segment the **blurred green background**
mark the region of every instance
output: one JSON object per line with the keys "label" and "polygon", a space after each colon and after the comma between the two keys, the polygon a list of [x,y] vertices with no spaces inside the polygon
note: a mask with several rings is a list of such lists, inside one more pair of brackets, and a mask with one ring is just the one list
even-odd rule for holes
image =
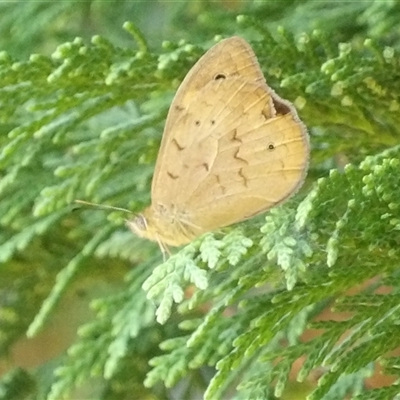
{"label": "blurred green background", "polygon": [[[151,244],[143,244],[131,235],[123,225],[123,217],[113,215],[107,220],[104,211],[68,212],[60,224],[34,227],[33,203],[51,216],[65,207],[75,195],[85,196],[86,182],[66,189],[63,184],[69,184],[67,167],[77,164],[78,154],[71,150],[83,142],[100,161],[99,185],[95,169],[90,181],[96,189],[93,201],[115,200],[112,205],[139,208],[148,201],[150,177],[166,110],[178,82],[202,52],[202,48],[184,48],[181,40],[200,46],[209,46],[216,35],[228,36],[239,34],[250,40],[268,38],[255,49],[269,80],[279,92],[279,84],[289,77],[281,91],[292,101],[306,97],[307,105],[300,113],[312,133],[313,153],[307,191],[316,177],[327,176],[330,168],[342,169],[348,161],[360,162],[364,157],[399,143],[396,128],[398,116],[385,114],[398,95],[386,92],[372,81],[371,86],[379,96],[358,96],[359,82],[353,70],[363,55],[376,52],[376,58],[386,65],[380,49],[400,49],[400,1],[328,1],[300,0],[228,1],[224,0],[172,1],[28,1],[0,2],[0,47],[3,69],[2,81],[4,86],[17,84],[13,80],[28,81],[23,72],[36,77],[34,72],[55,78],[57,91],[48,93],[37,84],[32,99],[25,87],[0,101],[3,108],[0,127],[3,150],[17,136],[7,136],[12,129],[38,123],[51,130],[54,126],[39,119],[46,115],[46,103],[60,109],[77,94],[93,93],[94,99],[110,94],[111,100],[90,119],[52,141],[45,159],[14,158],[17,169],[28,168],[25,182],[0,198],[2,210],[1,237],[6,246],[1,246],[0,301],[0,330],[4,333],[2,340],[0,399],[45,399],[53,382],[54,368],[63,363],[64,353],[78,337],[77,329],[93,318],[94,322],[79,333],[84,345],[74,347],[73,355],[82,354],[82,361],[70,366],[63,383],[68,390],[82,381],[84,386],[65,396],[70,400],[103,399],[138,399],[200,399],[214,371],[213,367],[203,366],[171,389],[158,382],[152,390],[141,385],[149,369],[148,360],[161,354],[159,343],[181,337],[180,318],[173,314],[171,325],[160,326],[153,320],[155,309],[151,302],[142,314],[128,315],[130,321],[150,314],[140,332],[137,348],[127,339],[131,353],[123,353],[124,369],[114,372],[118,377],[110,383],[102,378],[109,343],[103,338],[116,327],[106,324],[124,308],[131,309],[146,298],[140,288],[149,269],[161,261]],[[131,170],[122,168],[130,160],[114,161],[119,154],[111,140],[97,146],[97,136],[126,121],[132,121],[133,143],[138,146],[138,161],[132,182],[126,179]],[[56,290],[49,308],[57,310],[48,321],[44,315],[45,329],[32,339],[25,339],[26,331],[40,310],[45,315],[43,303],[52,290],[70,271],[65,266],[81,263],[84,267],[68,289]],[[356,106],[345,110],[339,97],[333,98],[328,62],[321,67],[326,59],[344,60],[347,53],[344,41],[359,52],[336,73],[348,84]],[[305,384],[298,385],[292,375],[283,399],[302,399],[310,388],[317,386],[314,374]],[[76,47],[90,43],[97,34],[109,42],[110,46],[98,40],[92,56],[78,64],[80,52],[71,44],[77,36],[84,40],[75,42]],[[72,54],[74,75],[57,85],[58,61],[62,64],[69,50]],[[371,68],[373,77],[394,88],[398,81],[384,81],[388,74]],[[11,160],[0,171],[2,178],[11,176],[15,166]],[[32,58],[32,54],[50,56],[67,41],[69,46],[61,47],[61,58]],[[136,59],[136,52],[145,41],[151,50]],[[38,107],[31,115],[19,105],[31,102]],[[93,310],[88,308],[91,300],[111,298],[107,306],[99,300]],[[278,38],[279,46],[268,48],[269,34]],[[133,36],[121,27],[127,21],[133,21]],[[30,199],[23,186],[36,187],[37,193]],[[238,23],[237,16],[244,14],[250,22],[245,26]],[[11,196],[15,211],[4,205]],[[139,63],[137,69],[128,69],[132,59]],[[87,355],[82,348],[96,349],[97,353]],[[202,310],[194,310],[192,317],[203,317]],[[346,189],[333,187],[332,192],[346,193]],[[393,382],[385,377],[376,386]],[[372,41],[370,48],[363,47],[367,38]],[[150,115],[150,124],[138,117]],[[132,265],[137,265],[135,280],[131,271]],[[113,237],[110,232],[117,226],[121,228]],[[137,119],[143,123],[135,132]],[[161,48],[164,40],[172,43]],[[87,159],[83,150],[83,165]],[[130,87],[130,78],[136,86]]]}

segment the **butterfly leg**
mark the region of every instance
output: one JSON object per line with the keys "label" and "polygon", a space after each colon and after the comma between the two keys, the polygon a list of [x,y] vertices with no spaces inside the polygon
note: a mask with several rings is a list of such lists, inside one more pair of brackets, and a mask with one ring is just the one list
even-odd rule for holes
{"label": "butterfly leg", "polygon": [[165,262],[171,255],[171,253],[167,245],[161,241],[158,235],[157,236],[157,242],[163,255],[163,261]]}

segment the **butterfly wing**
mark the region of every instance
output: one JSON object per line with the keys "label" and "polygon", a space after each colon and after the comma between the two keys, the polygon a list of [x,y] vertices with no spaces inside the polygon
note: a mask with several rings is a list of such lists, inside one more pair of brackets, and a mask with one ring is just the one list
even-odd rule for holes
{"label": "butterfly wing", "polygon": [[199,228],[204,232],[240,221],[262,212],[283,201],[295,191],[303,181],[308,161],[309,148],[306,131],[293,110],[284,102],[275,95],[275,101],[282,110],[279,114],[272,110],[270,105],[274,95],[262,85],[247,82],[241,79],[225,79],[210,84],[200,91],[201,99],[211,99],[200,106],[199,101],[188,106],[187,111],[183,117],[177,120],[178,130],[186,133],[186,141],[178,135],[173,140],[168,148],[169,163],[159,173],[163,186],[157,187],[153,197],[153,203],[162,205],[165,209],[182,216],[183,223]]}
{"label": "butterfly wing", "polygon": [[[257,106],[256,99],[252,109],[244,111],[248,121],[244,121],[235,128],[229,127],[218,141],[218,152],[208,176],[202,181],[185,202],[186,207],[190,210],[190,222],[201,227],[204,232],[244,220],[269,209],[285,200],[297,190],[303,182],[307,168],[309,147],[304,128],[292,113],[276,115],[272,118],[266,119],[260,108],[263,99],[259,97]],[[203,193],[209,194],[205,199]]]}
{"label": "butterfly wing", "polygon": [[239,38],[231,38],[219,43],[203,56],[184,79],[170,108],[153,179],[151,212],[148,223],[156,226],[158,240],[175,245],[187,242],[199,234],[246,219],[270,208],[288,198],[302,183],[307,169],[309,149],[307,133],[291,104],[279,98],[266,84],[252,49],[245,41]]}
{"label": "butterfly wing", "polygon": [[242,78],[249,82],[260,83],[264,83],[264,78],[262,72],[259,67],[254,53],[248,43],[239,37],[233,37],[221,41],[205,53],[197,62],[188,73],[179,87],[169,110],[159,151],[152,183],[152,197],[157,196],[157,191],[163,186],[159,174],[169,162],[169,154],[167,147],[173,146],[172,141],[179,135],[183,144],[191,138],[189,132],[182,130],[182,126],[177,126],[177,119],[182,120],[185,115],[190,104],[196,103],[199,99],[199,92],[208,84],[219,77],[225,76],[228,78]]}

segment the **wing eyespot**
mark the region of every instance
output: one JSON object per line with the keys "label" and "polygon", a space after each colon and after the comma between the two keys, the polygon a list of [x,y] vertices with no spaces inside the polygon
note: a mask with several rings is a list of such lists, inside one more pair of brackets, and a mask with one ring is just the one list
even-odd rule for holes
{"label": "wing eyespot", "polygon": [[275,150],[275,145],[273,143],[269,143],[268,148],[268,150],[272,151]]}
{"label": "wing eyespot", "polygon": [[214,80],[226,79],[226,74],[223,73],[219,73],[214,76]]}
{"label": "wing eyespot", "polygon": [[196,120],[195,123],[196,126],[200,126],[200,121],[198,120]]}

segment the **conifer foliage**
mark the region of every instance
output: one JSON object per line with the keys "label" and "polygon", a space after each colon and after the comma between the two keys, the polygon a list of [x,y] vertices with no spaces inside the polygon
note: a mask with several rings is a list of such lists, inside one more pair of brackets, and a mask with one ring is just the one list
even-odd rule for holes
{"label": "conifer foliage", "polygon": [[[48,56],[41,29],[48,33],[72,11],[64,2],[50,2],[47,8],[31,2],[2,5],[2,16],[10,28],[20,27],[13,19],[24,6],[23,18],[41,17],[41,23],[29,27],[35,47],[25,59],[20,36],[14,51],[0,40],[3,51],[0,55],[0,353],[7,368],[0,369],[0,399],[41,399],[84,398],[111,399],[247,399],[301,398],[316,399],[400,399],[400,110],[399,1],[339,2],[303,1],[240,3],[231,8],[226,2],[201,3],[195,11],[190,1],[168,8],[171,40],[162,47],[140,23],[125,22],[126,38],[120,25],[112,33],[65,39]],[[167,110],[177,85],[217,36],[241,35],[252,44],[270,86],[294,103],[310,132],[312,151],[309,175],[302,191],[287,203],[258,218],[198,238],[164,260],[156,244],[135,237],[125,226],[126,213],[75,205],[74,199],[127,208],[134,214],[149,203],[152,174]],[[69,317],[62,316],[66,304],[81,293],[92,311],[80,323],[76,336],[54,355],[31,366],[15,358],[15,350],[27,335],[32,339],[60,319],[58,335],[62,336]],[[91,6],[73,10],[93,17],[105,15],[106,5],[93,1]],[[133,5],[115,1],[113,15],[125,15]],[[134,9],[142,16],[162,6],[156,2],[149,8]],[[72,25],[71,31],[79,35],[81,26]],[[69,37],[67,28],[60,37]]]}

